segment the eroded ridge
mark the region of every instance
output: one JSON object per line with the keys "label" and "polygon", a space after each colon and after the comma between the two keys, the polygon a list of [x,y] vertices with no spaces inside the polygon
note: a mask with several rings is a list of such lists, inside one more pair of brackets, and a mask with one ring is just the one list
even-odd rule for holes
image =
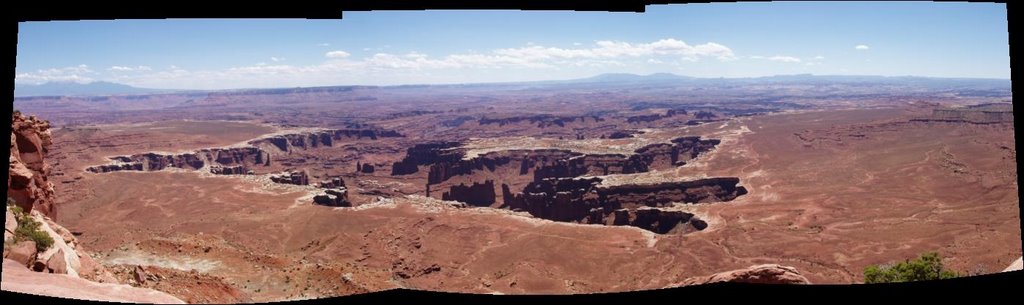
{"label": "eroded ridge", "polygon": [[507,208],[519,211],[525,211],[536,217],[558,221],[612,225],[625,225],[638,227],[661,234],[672,232],[681,224],[686,224],[682,231],[706,229],[707,223],[697,218],[691,213],[660,208],[672,207],[674,203],[697,203],[730,201],[739,196],[747,194],[747,190],[742,186],[738,186],[739,179],[734,177],[724,177],[652,184],[638,184],[607,186],[600,186],[601,178],[547,178],[537,182],[530,183],[521,193],[511,193],[506,185],[502,185],[502,195]]}
{"label": "eroded ridge", "polygon": [[111,157],[112,163],[89,167],[87,171],[95,173],[103,173],[115,171],[157,171],[169,168],[176,168],[188,170],[199,170],[207,167],[212,174],[236,175],[253,174],[253,168],[271,166],[271,154],[287,153],[297,149],[309,149],[321,147],[332,147],[337,141],[352,141],[365,139],[374,140],[383,137],[403,137],[398,132],[390,130],[374,129],[330,129],[307,132],[274,135],[249,141],[237,147],[208,148],[180,154],[153,152]]}

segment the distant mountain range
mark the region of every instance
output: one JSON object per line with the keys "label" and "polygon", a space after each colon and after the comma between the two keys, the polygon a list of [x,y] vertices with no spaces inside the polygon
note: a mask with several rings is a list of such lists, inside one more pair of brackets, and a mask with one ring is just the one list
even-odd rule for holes
{"label": "distant mountain range", "polygon": [[[448,87],[522,86],[529,87],[598,87],[644,85],[669,86],[674,85],[705,86],[765,84],[787,84],[820,85],[842,84],[849,85],[890,85],[953,89],[960,88],[1009,90],[1011,81],[1006,79],[962,78],[941,78],[906,76],[889,77],[885,76],[829,75],[798,74],[745,78],[699,78],[666,73],[657,73],[646,75],[623,73],[610,73],[579,79],[517,82],[421,85],[381,86],[391,88]],[[96,96],[146,94],[180,92],[211,92],[206,90],[173,90],[140,88],[116,83],[99,81],[85,84],[70,82],[53,82],[36,85],[15,85],[15,97],[44,96]],[[295,91],[320,91],[353,86],[326,86],[321,87],[214,90],[227,93],[238,91],[268,91],[284,93]]]}
{"label": "distant mountain range", "polygon": [[37,85],[15,85],[14,97],[41,96],[88,96],[111,95],[134,94],[144,94],[164,92],[170,92],[175,90],[167,90],[140,88],[122,84],[100,81],[88,83],[66,82],[50,82]]}

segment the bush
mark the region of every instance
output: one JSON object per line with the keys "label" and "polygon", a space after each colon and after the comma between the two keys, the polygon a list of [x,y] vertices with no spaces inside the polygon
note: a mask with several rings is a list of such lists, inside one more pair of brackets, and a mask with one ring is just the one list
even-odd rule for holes
{"label": "bush", "polygon": [[865,278],[865,283],[887,283],[945,279],[954,278],[959,276],[956,272],[950,271],[945,269],[941,259],[936,251],[922,254],[919,258],[912,260],[907,260],[901,263],[884,265],[880,266],[876,265],[872,265],[865,268],[864,272]]}
{"label": "bush", "polygon": [[21,208],[14,204],[14,202],[9,196],[8,198],[7,204],[15,216],[18,223],[18,226],[14,233],[14,243],[26,240],[31,240],[35,242],[37,251],[41,252],[47,250],[53,245],[54,241],[49,235],[48,233],[40,229],[41,224],[24,212]]}

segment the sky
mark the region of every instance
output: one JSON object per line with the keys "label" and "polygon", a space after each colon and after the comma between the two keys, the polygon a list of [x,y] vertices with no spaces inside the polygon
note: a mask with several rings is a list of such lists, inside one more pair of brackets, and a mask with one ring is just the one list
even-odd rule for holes
{"label": "sky", "polygon": [[16,84],[38,84],[53,81],[107,81],[147,88],[172,89],[209,89],[501,82],[583,78],[606,73],[668,73],[698,77],[753,77],[791,74],[1011,78],[1005,4],[908,2],[882,3],[852,2],[837,3],[801,2],[797,3],[732,3],[649,5],[645,13],[615,12],[450,10],[346,12],[341,20],[269,19],[187,19],[25,22],[19,24],[16,75]]}

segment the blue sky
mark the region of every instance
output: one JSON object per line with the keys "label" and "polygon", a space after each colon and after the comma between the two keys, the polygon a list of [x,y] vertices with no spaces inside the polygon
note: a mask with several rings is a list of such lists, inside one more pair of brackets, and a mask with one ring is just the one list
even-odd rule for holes
{"label": "blue sky", "polygon": [[1010,78],[1006,9],[1004,4],[907,2],[887,3],[811,3],[744,3],[649,5],[646,13],[530,11],[411,11],[345,12],[343,20],[229,19],[192,19],[39,22],[20,23],[16,78],[18,84],[31,84],[49,81],[110,81],[151,88],[212,89],[338,85],[380,85],[515,81],[579,78],[605,73],[670,73],[701,77],[750,77],[787,74],[861,75]]}

